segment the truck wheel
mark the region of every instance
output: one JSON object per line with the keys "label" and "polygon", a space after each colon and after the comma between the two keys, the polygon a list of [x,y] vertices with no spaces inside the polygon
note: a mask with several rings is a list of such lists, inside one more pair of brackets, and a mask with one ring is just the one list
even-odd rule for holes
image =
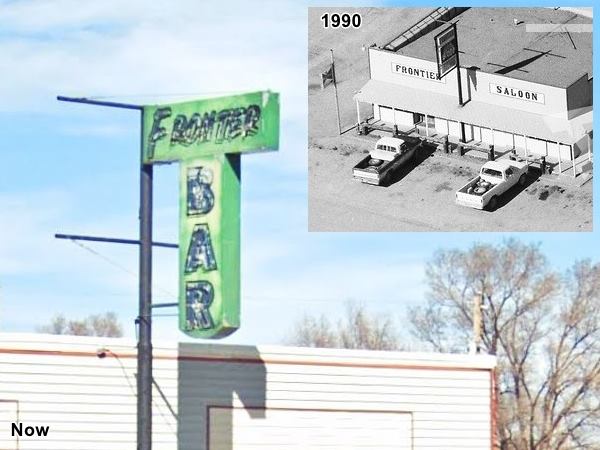
{"label": "truck wheel", "polygon": [[497,198],[497,196],[493,196],[489,201],[487,205],[487,209],[490,211],[492,211],[496,209],[498,201]]}
{"label": "truck wheel", "polygon": [[520,186],[524,186],[526,183],[527,179],[525,174],[522,174],[520,177],[518,182]]}

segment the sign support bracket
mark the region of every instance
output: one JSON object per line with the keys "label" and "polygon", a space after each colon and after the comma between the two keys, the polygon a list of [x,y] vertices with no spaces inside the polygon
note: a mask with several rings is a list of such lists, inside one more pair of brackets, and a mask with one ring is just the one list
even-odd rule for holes
{"label": "sign support bracket", "polygon": [[[83,241],[100,242],[107,243],[128,244],[139,245],[140,241],[138,240],[117,238],[101,237],[96,236],[74,235],[68,234],[56,233],[54,237],[58,239],[63,239],[77,241]],[[155,241],[151,244],[156,247],[172,248],[176,249],[179,248],[179,244],[174,243],[157,242]]]}

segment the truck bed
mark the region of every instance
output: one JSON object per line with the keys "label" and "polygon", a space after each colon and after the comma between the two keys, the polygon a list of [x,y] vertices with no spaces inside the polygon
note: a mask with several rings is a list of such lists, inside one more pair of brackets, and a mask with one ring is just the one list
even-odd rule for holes
{"label": "truck bed", "polygon": [[484,202],[483,196],[490,193],[497,185],[492,184],[481,179],[481,177],[479,176],[470,181],[456,192],[456,203],[460,205],[482,210],[487,204],[487,198]]}
{"label": "truck bed", "polygon": [[485,181],[482,181],[480,176],[478,176],[472,180],[464,186],[457,192],[462,193],[467,195],[471,195],[480,196],[492,190],[496,185]]}
{"label": "truck bed", "polygon": [[370,165],[369,162],[373,159],[369,154],[353,168],[353,177],[365,183],[378,185],[380,182],[383,176],[392,165],[393,161],[389,161],[377,160],[382,162],[378,165]]}

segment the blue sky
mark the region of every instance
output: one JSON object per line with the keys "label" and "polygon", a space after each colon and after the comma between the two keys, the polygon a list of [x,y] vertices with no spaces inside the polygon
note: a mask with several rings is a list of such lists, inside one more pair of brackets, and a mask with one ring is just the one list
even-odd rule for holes
{"label": "blue sky", "polygon": [[[509,234],[445,233],[307,233],[306,195],[307,107],[306,4],[299,1],[267,1],[258,8],[247,2],[202,2],[183,0],[175,2],[46,0],[0,1],[0,134],[0,331],[30,331],[60,312],[74,318],[110,310],[117,312],[129,337],[134,335],[133,320],[137,313],[137,247],[84,243],[85,248],[53,237],[55,232],[137,238],[137,212],[139,197],[139,115],[135,112],[57,102],[56,95],[95,96],[136,103],[150,103],[268,88],[281,93],[282,116],[280,152],[243,156],[242,253],[242,329],[224,341],[249,344],[282,342],[296,319],[305,312],[338,317],[346,300],[362,301],[373,311],[394,313],[401,321],[405,305],[421,302],[425,296],[424,264],[436,248],[467,247],[476,242],[501,242]],[[154,240],[177,242],[177,167],[173,165],[155,168]],[[575,258],[595,257],[599,242],[596,233],[517,234],[524,241],[538,242],[557,268],[566,268]],[[174,250],[156,249],[154,261],[154,301],[175,301],[177,293],[177,254]],[[155,319],[156,339],[183,339],[173,315]],[[158,314],[172,314],[176,311],[161,310]]]}

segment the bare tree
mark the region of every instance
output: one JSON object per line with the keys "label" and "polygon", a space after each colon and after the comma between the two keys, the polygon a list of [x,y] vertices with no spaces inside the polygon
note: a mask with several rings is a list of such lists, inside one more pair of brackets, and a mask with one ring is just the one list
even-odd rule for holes
{"label": "bare tree", "polygon": [[118,322],[118,318],[114,312],[108,312],[104,314],[91,315],[84,319],[80,320],[67,320],[63,314],[59,314],[53,317],[49,324],[38,327],[37,332],[62,335],[96,336],[113,337],[122,337],[123,333],[121,324]]}
{"label": "bare tree", "polygon": [[333,347],[338,347],[338,337],[327,318],[323,315],[317,318],[306,314],[295,325],[290,341],[291,344],[306,347],[316,347],[320,348]]}
{"label": "bare tree", "polygon": [[325,316],[315,317],[306,314],[296,325],[288,343],[295,345],[313,347],[322,347],[356,349],[387,350],[396,350],[400,349],[399,339],[392,318],[388,316],[376,316],[367,312],[363,305],[350,302],[346,306],[346,312],[344,318],[339,320],[334,327]]}
{"label": "bare tree", "polygon": [[55,334],[59,335],[63,334],[67,334],[68,327],[66,318],[62,314],[58,314],[52,318],[49,324],[37,328],[37,331],[42,333]]}
{"label": "bare tree", "polygon": [[123,335],[122,328],[115,313],[113,312],[108,312],[104,314],[94,315],[89,316],[87,320],[89,328],[93,331],[93,335],[97,336],[114,337],[120,337]]}
{"label": "bare tree", "polygon": [[482,297],[483,311],[483,350],[498,356],[496,395],[499,400],[498,435],[498,448],[514,450],[543,450],[600,449],[600,442],[597,437],[600,424],[600,296],[600,266],[587,261],[578,262],[566,273],[560,274],[551,268],[537,245],[525,245],[513,239],[496,246],[476,245],[468,250],[444,250],[437,252],[427,266],[426,273],[429,286],[427,304],[409,310],[413,334],[438,351],[466,351],[471,338],[473,298],[477,295]]}

